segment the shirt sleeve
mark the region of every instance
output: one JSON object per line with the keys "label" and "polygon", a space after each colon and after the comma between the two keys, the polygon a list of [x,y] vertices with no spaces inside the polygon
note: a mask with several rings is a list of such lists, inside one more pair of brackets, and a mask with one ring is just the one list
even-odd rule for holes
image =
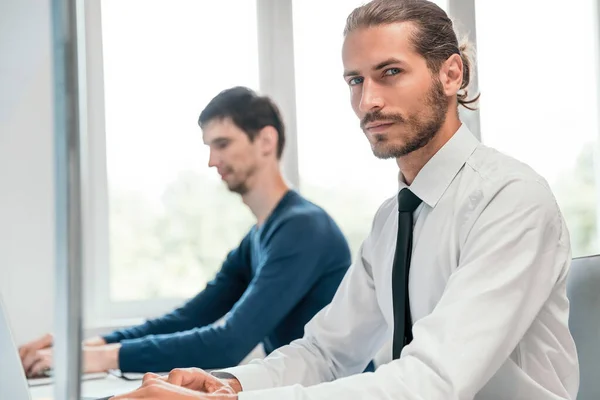
{"label": "shirt sleeve", "polygon": [[[263,257],[255,275],[246,290],[227,315],[221,325],[214,324],[182,333],[149,337],[130,342],[124,341],[121,353],[125,351],[136,357],[136,370],[143,368],[147,370],[164,371],[174,367],[192,366],[208,369],[229,367],[237,364],[262,340],[270,333],[301,300],[321,276],[320,261],[323,254],[324,239],[318,235],[317,221],[298,217],[284,221],[265,244]],[[170,359],[177,364],[172,365],[163,360]],[[126,365],[126,369],[132,370],[133,366]],[[128,346],[135,346],[128,351]]]}
{"label": "shirt sleeve", "polygon": [[[235,376],[240,382],[244,391],[243,395],[261,399],[260,394],[254,395],[244,393],[247,391],[291,385],[297,383],[308,386],[337,379],[364,371],[367,365],[384,343],[387,326],[376,298],[371,266],[363,257],[363,247],[368,246],[371,239],[371,234],[359,251],[357,259],[345,276],[331,303],[317,314],[305,327],[305,337],[279,349],[263,360],[256,360],[247,365],[213,372],[217,377],[228,377]],[[267,399],[278,398],[276,393],[271,398],[267,391]]]}
{"label": "shirt sleeve", "polygon": [[[286,367],[304,363],[291,350],[285,353],[289,359],[282,362],[276,358],[263,363],[267,376],[287,376],[285,381],[270,379],[270,385],[300,383],[293,386],[240,393],[240,400],[275,400],[394,399],[413,400],[472,399],[510,356],[544,305],[557,282],[564,279],[570,256],[570,246],[558,208],[548,188],[537,182],[513,181],[494,194],[473,218],[465,232],[458,267],[450,277],[443,295],[432,313],[416,322],[413,327],[414,341],[405,347],[400,358],[378,368],[376,372],[348,377],[332,382],[306,387],[305,366],[284,373]],[[370,346],[371,337],[359,335],[346,348],[351,353],[357,348]],[[320,364],[336,364],[336,358],[330,359],[327,349],[317,358]],[[328,335],[319,331],[316,341]],[[359,296],[361,293],[348,293],[348,297]],[[332,379],[333,374],[320,376]],[[363,323],[368,324],[373,321],[368,318]],[[350,309],[346,318],[351,318]],[[358,318],[364,315],[355,313]]]}

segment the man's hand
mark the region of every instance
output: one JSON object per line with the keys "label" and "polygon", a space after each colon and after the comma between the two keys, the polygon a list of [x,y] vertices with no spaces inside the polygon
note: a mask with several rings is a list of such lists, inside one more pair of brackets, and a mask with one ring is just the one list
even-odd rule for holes
{"label": "man's hand", "polygon": [[173,370],[167,375],[162,377],[156,374],[150,373],[145,374],[143,380],[143,384],[150,384],[154,381],[160,381],[165,382],[188,389],[201,392],[208,393],[236,394],[242,391],[241,383],[236,379],[219,379],[201,369],[195,368],[182,368]]}
{"label": "man's hand", "polygon": [[[31,366],[31,359],[37,351],[44,349],[50,348],[53,343],[53,338],[52,334],[46,334],[38,339],[34,340],[23,345],[18,349],[20,358],[23,365]],[[24,369],[27,370],[27,368]]]}
{"label": "man's hand", "polygon": [[[53,357],[53,353],[51,348],[53,344],[53,335],[49,333],[37,339],[25,344],[19,348],[19,353],[22,364],[27,376],[30,377],[39,376],[43,371],[52,367]],[[93,337],[83,341],[84,351],[84,368],[85,372],[99,372],[110,368],[100,369],[104,364],[109,362],[111,355],[113,359],[116,355],[118,365],[118,348],[115,355],[115,349],[108,348],[102,352],[86,354],[86,347],[92,347],[106,345],[105,339],[98,337]],[[117,366],[111,368],[117,368]]]}
{"label": "man's hand", "polygon": [[[88,373],[103,372],[112,369],[118,368],[118,354],[121,344],[111,344],[102,346],[98,345],[83,347],[82,352],[84,373]],[[23,361],[23,366],[27,377],[33,377],[40,376],[46,370],[52,367],[53,363],[53,348],[45,348],[28,354]]]}
{"label": "man's hand", "polygon": [[111,400],[127,400],[131,399],[156,400],[238,400],[237,394],[233,393],[228,394],[220,393],[202,393],[169,383],[162,378],[153,378],[149,375],[145,377],[142,387],[132,392],[111,398]]}

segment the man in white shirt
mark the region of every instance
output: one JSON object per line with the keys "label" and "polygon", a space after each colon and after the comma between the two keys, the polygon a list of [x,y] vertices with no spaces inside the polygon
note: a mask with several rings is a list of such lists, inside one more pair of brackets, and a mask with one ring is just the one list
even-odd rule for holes
{"label": "man in white shirt", "polygon": [[[568,328],[569,307],[565,284],[571,256],[568,230],[546,181],[527,166],[479,143],[458,118],[458,105],[469,107],[477,98],[469,100],[466,92],[471,74],[467,45],[459,43],[445,11],[425,0],[375,0],[353,11],[347,21],[343,49],[344,77],[349,86],[352,106],[376,157],[396,158],[400,171],[400,194],[383,203],[375,216],[372,229],[330,305],[306,325],[304,338],[279,349],[264,360],[211,374],[197,369],[177,370],[165,377],[147,376],[141,389],[116,399],[133,398],[171,400],[196,399],[324,400],[367,399],[440,400],[444,399],[511,400],[576,399],[579,375],[575,346]],[[393,360],[371,373],[359,374],[385,342],[393,338]]]}

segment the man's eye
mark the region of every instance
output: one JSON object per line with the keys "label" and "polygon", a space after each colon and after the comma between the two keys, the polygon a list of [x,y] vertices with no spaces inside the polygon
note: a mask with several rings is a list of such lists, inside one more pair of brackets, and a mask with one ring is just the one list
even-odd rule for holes
{"label": "man's eye", "polygon": [[348,83],[350,86],[354,86],[359,84],[363,82],[364,79],[361,77],[356,77],[349,80]]}
{"label": "man's eye", "polygon": [[391,76],[396,75],[402,72],[402,70],[398,68],[389,68],[391,69],[387,69],[384,73],[384,75]]}

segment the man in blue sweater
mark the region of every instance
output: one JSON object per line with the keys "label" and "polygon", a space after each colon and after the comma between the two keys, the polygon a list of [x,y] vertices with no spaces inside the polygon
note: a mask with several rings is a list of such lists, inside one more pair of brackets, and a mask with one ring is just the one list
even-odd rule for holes
{"label": "man in blue sweater", "polygon": [[[199,294],[171,313],[128,329],[119,330],[105,336],[85,340],[83,350],[85,372],[95,372],[118,368],[125,372],[168,371],[177,367],[224,368],[236,365],[261,341],[267,353],[303,336],[305,324],[320,310],[330,302],[351,262],[349,247],[338,226],[324,210],[308,201],[287,186],[281,174],[279,162],[285,143],[284,125],[277,107],[269,98],[259,96],[248,88],[236,87],[219,93],[201,113],[199,120],[204,142],[210,149],[209,167],[215,167],[230,191],[239,193],[256,218],[256,223],[242,240],[239,246],[228,254],[215,278]],[[52,366],[52,335],[47,335],[20,348],[21,361],[28,376],[37,375]]]}

